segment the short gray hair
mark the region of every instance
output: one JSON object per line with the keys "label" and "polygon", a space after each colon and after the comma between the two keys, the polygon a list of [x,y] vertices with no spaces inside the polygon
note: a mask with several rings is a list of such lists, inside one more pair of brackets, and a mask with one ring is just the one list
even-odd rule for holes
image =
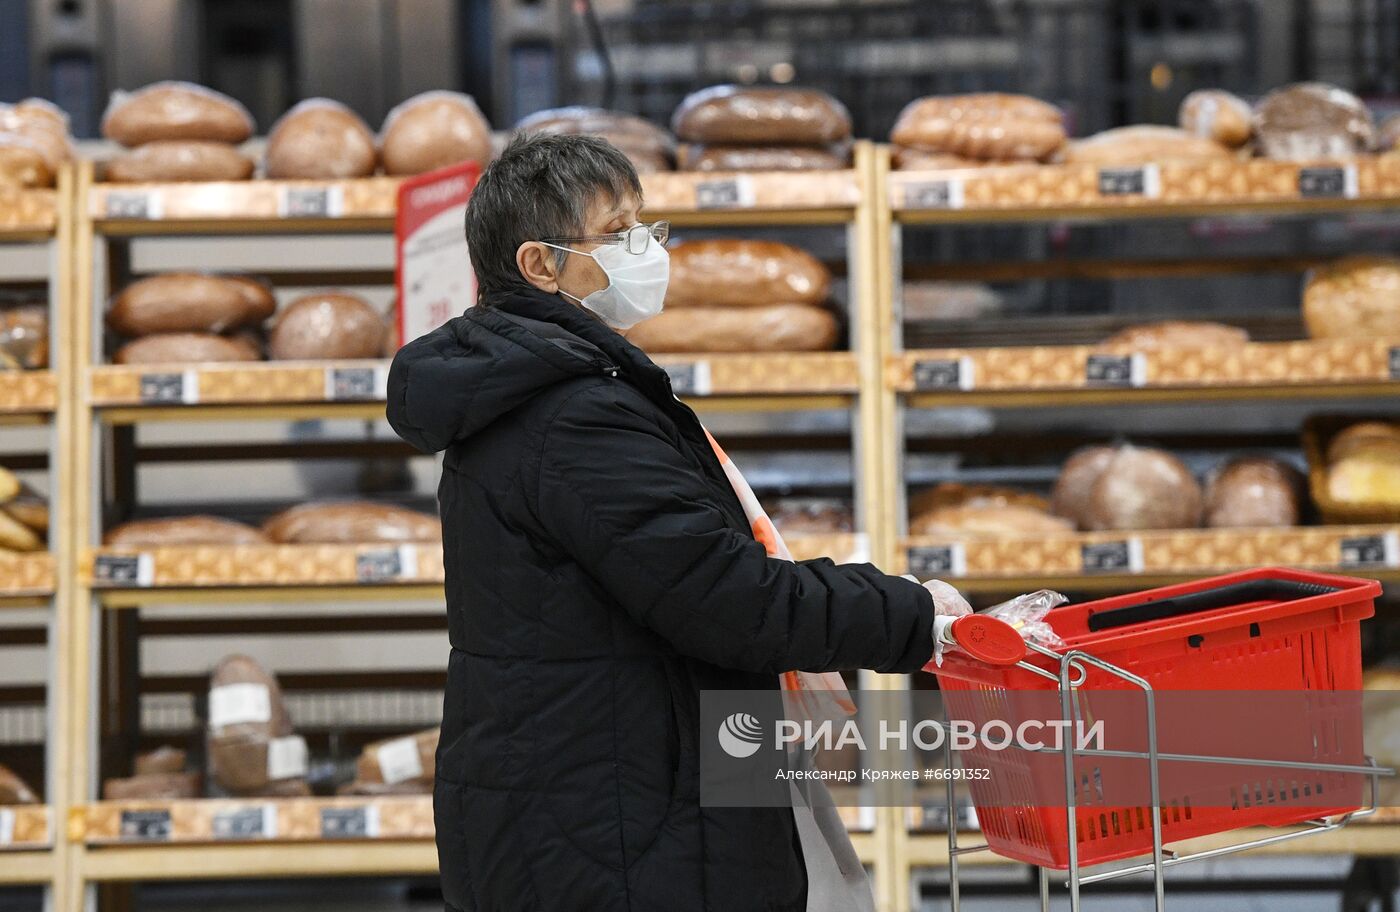
{"label": "short gray hair", "polygon": [[[498,158],[485,169],[472,193],[466,212],[465,229],[470,259],[477,278],[479,302],[492,293],[529,286],[516,265],[516,251],[523,242],[585,234],[588,205],[601,194],[612,204],[630,193],[640,200],[643,192],[635,168],[622,152],[604,139],[586,135],[526,134],[514,137]],[[561,263],[565,252],[555,251]]]}

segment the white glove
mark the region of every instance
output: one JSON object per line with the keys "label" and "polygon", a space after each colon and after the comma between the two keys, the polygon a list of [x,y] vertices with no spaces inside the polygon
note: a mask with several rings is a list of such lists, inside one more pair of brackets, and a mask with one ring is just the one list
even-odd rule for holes
{"label": "white glove", "polygon": [[[956,617],[971,614],[972,608],[959,592],[951,585],[940,580],[930,580],[923,584],[933,598],[936,616]],[[935,624],[933,636],[934,646],[933,658],[936,665],[941,667],[945,644],[939,634],[946,624]]]}

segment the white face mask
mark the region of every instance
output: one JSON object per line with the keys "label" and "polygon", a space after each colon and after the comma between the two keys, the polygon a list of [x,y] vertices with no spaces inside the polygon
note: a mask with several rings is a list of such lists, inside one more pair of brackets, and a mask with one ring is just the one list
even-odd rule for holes
{"label": "white face mask", "polygon": [[669,255],[665,247],[648,234],[646,248],[639,254],[630,253],[623,244],[604,245],[591,252],[579,251],[546,242],[546,246],[593,257],[609,279],[609,285],[580,299],[560,289],[561,294],[575,301],[597,315],[609,326],[618,330],[625,330],[662,312],[669,276]]}

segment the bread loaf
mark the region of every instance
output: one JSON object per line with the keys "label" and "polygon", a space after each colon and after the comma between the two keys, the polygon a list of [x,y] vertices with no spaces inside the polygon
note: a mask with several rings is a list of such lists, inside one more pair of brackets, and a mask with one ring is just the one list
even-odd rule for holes
{"label": "bread loaf", "polygon": [[1382,422],[1365,422],[1352,426],[1334,436],[1328,447],[1327,489],[1332,499],[1345,504],[1391,507],[1400,507],[1400,425]]}
{"label": "bread loaf", "polygon": [[1313,338],[1392,338],[1400,334],[1400,258],[1368,255],[1346,257],[1312,271],[1307,277],[1303,295],[1303,316],[1309,335]]}
{"label": "bread loaf", "polygon": [[226,143],[241,143],[252,135],[254,125],[251,115],[241,104],[228,96],[205,87],[185,82],[158,82],[132,92],[115,92],[101,121],[102,136],[131,148],[155,141],[202,141]]}
{"label": "bread loaf", "polygon": [[446,91],[428,91],[410,98],[390,111],[381,127],[382,156],[386,174],[409,175],[424,173],[465,161],[473,161],[483,166],[491,159],[491,129],[474,100],[468,95]]}
{"label": "bread loaf", "polygon": [[50,341],[47,307],[42,305],[23,305],[0,311],[0,359],[6,369],[41,369],[48,366]]}
{"label": "bread loaf", "polygon": [[1115,448],[1108,446],[1093,446],[1080,449],[1071,455],[1062,468],[1052,493],[1051,510],[1054,514],[1069,519],[1080,528],[1085,528],[1091,492],[1095,483],[1113,459]]}
{"label": "bread loaf", "polygon": [[1267,158],[1299,162],[1348,160],[1371,150],[1374,139],[1374,126],[1369,110],[1359,98],[1340,88],[1322,83],[1299,83],[1275,90],[1264,97],[1254,109],[1254,124],[1259,154]]}
{"label": "bread loaf", "polygon": [[947,153],[932,152],[910,147],[894,146],[892,152],[892,166],[895,170],[910,171],[937,170],[954,169],[985,166],[986,161]]}
{"label": "bread loaf", "polygon": [[957,538],[999,537],[1039,537],[1073,532],[1073,524],[1067,520],[1030,507],[1018,504],[1001,505],[970,505],[941,508],[914,516],[910,522],[910,532],[915,535],[942,536]]}
{"label": "bread loaf", "polygon": [[103,540],[107,546],[132,548],[145,547],[210,545],[224,546],[266,544],[268,540],[259,529],[240,522],[208,515],[191,515],[175,518],[135,520],[121,524],[107,531]]}
{"label": "bread loaf", "polygon": [[1297,526],[1301,515],[1302,476],[1295,468],[1277,460],[1264,458],[1237,458],[1222,466],[1210,480],[1205,493],[1205,526],[1216,528],[1268,528]]}
{"label": "bread loaf", "polygon": [[1227,147],[1238,148],[1249,142],[1253,133],[1252,112],[1248,104],[1237,96],[1222,90],[1208,89],[1194,91],[1186,96],[1179,109],[1178,118],[1180,127],[1190,134],[1213,141]]}
{"label": "bread loaf", "polygon": [[224,143],[191,141],[156,141],[140,146],[109,161],[105,170],[105,179],[110,182],[234,181],[250,179],[254,170],[254,161],[232,145]]}
{"label": "bread loaf", "polygon": [[66,135],[70,132],[70,121],[66,112],[53,102],[37,97],[30,97],[8,106],[0,105],[0,109],[7,107],[9,112],[20,124],[36,127],[42,127]]}
{"label": "bread loaf", "polygon": [[818,147],[810,146],[686,145],[682,150],[679,161],[680,170],[709,172],[746,171],[791,171],[836,170],[846,168],[849,163],[849,148],[845,146]]}
{"label": "bread loaf", "polygon": [[930,152],[983,160],[1003,161],[1048,159],[1063,146],[1066,138],[1062,113],[1055,106],[1028,96],[997,93],[924,97],[911,102],[902,110],[891,132],[891,141],[898,145]]}
{"label": "bread loaf", "polygon": [[56,169],[47,162],[38,143],[24,136],[7,132],[0,132],[0,187],[21,188],[19,189],[52,187],[56,177]]}
{"label": "bread loaf", "polygon": [[282,543],[426,542],[441,540],[441,525],[437,517],[400,507],[366,501],[305,503],[288,509],[275,515],[264,523],[263,531],[271,541]]}
{"label": "bread loaf", "polygon": [[272,315],[277,305],[270,289],[253,280],[237,277],[184,272],[155,275],[132,283],[113,299],[107,314],[107,322],[115,331],[128,336],[142,336],[160,333],[220,333],[260,323]]}
{"label": "bread loaf", "polygon": [[338,179],[362,177],[373,174],[378,163],[374,136],[362,120],[344,104],[323,98],[313,98],[298,103],[279,119],[268,136],[265,158],[265,176],[275,179]]}
{"label": "bread loaf", "polygon": [[1378,125],[1376,133],[1376,150],[1380,153],[1400,153],[1400,112],[1387,117]]}
{"label": "bread loaf", "polygon": [[835,345],[839,332],[837,321],[828,310],[816,306],[800,304],[779,304],[761,307],[688,307],[664,312],[635,326],[625,334],[627,339],[647,352],[698,353],[787,352],[829,350]]}
{"label": "bread loaf", "polygon": [[6,766],[0,764],[0,806],[11,805],[24,805],[38,803],[39,799],[30,787],[16,774]]}
{"label": "bread loaf", "polygon": [[1091,487],[1083,524],[1090,531],[1194,528],[1200,525],[1202,510],[1202,490],[1187,467],[1175,456],[1165,451],[1123,445],[1116,449],[1111,459]]}
{"label": "bread loaf", "polygon": [[140,774],[127,778],[112,778],[105,781],[103,787],[103,799],[109,801],[159,800],[174,800],[200,797],[202,778],[199,772],[171,771]]}
{"label": "bread loaf", "polygon": [[1034,493],[1011,488],[991,485],[967,485],[959,483],[945,482],[916,494],[909,499],[908,509],[911,516],[954,507],[974,507],[1021,506],[1044,513],[1049,511],[1050,505],[1046,499]]}
{"label": "bread loaf", "polygon": [[1208,348],[1233,347],[1245,344],[1249,341],[1248,333],[1243,329],[1219,323],[1184,321],[1165,321],[1125,328],[1104,341],[1103,347],[1107,348],[1137,351],[1145,351],[1166,348]]}
{"label": "bread loaf", "polygon": [[776,145],[824,145],[849,138],[851,131],[851,118],[845,106],[826,93],[810,89],[717,85],[691,93],[679,104],[672,117],[672,132],[683,141],[701,143]]}
{"label": "bread loaf", "polygon": [[562,135],[582,134],[599,136],[609,141],[628,156],[635,165],[643,164],[655,170],[668,170],[675,153],[675,142],[668,132],[637,116],[592,107],[572,106],[541,111],[523,118],[514,128],[517,133],[529,132]]}
{"label": "bread loaf", "polygon": [[775,526],[782,535],[842,534],[854,532],[854,516],[850,502],[834,498],[809,498],[785,497],[764,504],[764,509]]}
{"label": "bread loaf", "polygon": [[351,294],[332,292],[320,292],[298,298],[289,304],[278,317],[269,336],[269,356],[275,360],[359,359],[380,357],[384,344],[385,318],[363,299]]}
{"label": "bread loaf", "polygon": [[8,503],[17,497],[23,488],[21,481],[13,472],[0,465],[0,503]]}
{"label": "bread loaf", "polygon": [[411,781],[431,782],[434,778],[435,756],[439,741],[440,728],[434,727],[410,735],[373,742],[364,747],[357,760],[356,779],[364,783],[395,784]]}
{"label": "bread loaf", "polygon": [[1393,423],[1382,421],[1365,421],[1351,425],[1334,435],[1329,442],[1325,458],[1329,464],[1338,462],[1354,454],[1378,446],[1400,445],[1400,423]]}
{"label": "bread loaf", "polygon": [[207,744],[210,777],[216,784],[234,794],[254,794],[263,791],[274,779],[269,770],[268,746],[271,741],[292,736],[292,725],[276,677],[246,655],[231,655],[221,660],[211,676],[209,700]]}
{"label": "bread loaf", "polygon": [[31,552],[43,550],[45,546],[44,540],[33,530],[20,522],[7,512],[0,511],[0,549],[21,552]]}
{"label": "bread loaf", "polygon": [[12,105],[0,104],[0,183],[24,187],[46,187],[52,185],[60,167],[72,157],[73,152],[69,132],[67,115],[60,109],[45,100],[31,98]]}
{"label": "bread loaf", "polygon": [[1215,161],[1232,160],[1233,153],[1219,143],[1193,135],[1177,128],[1147,125],[1118,128],[1102,132],[1088,138],[1073,141],[1065,148],[1064,159],[1067,163],[1103,166],[1134,166],[1143,164],[1176,161]]}
{"label": "bread loaf", "polygon": [[112,358],[115,364],[150,364],[240,362],[261,360],[261,354],[253,344],[242,338],[232,338],[206,333],[160,333],[136,339],[121,346]]}
{"label": "bread loaf", "polygon": [[187,759],[186,751],[168,745],[164,745],[152,751],[136,755],[134,762],[134,772],[136,776],[179,772],[184,769]]}
{"label": "bread loaf", "polygon": [[42,535],[47,532],[49,525],[49,514],[48,505],[43,497],[29,490],[25,489],[12,500],[0,506],[0,510],[27,527]]}
{"label": "bread loaf", "polygon": [[708,239],[677,243],[670,248],[670,277],[665,300],[666,308],[713,307],[757,307],[788,303],[817,304],[827,301],[830,290],[831,273],[819,260],[799,248],[772,241],[719,239]]}

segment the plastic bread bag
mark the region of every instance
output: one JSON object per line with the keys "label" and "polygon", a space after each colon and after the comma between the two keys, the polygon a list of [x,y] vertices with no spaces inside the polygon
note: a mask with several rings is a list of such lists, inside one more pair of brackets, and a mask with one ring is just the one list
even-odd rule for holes
{"label": "plastic bread bag", "polygon": [[1205,89],[1191,92],[1182,102],[1178,113],[1180,127],[1193,135],[1211,140],[1232,148],[1238,148],[1249,142],[1253,135],[1252,113],[1248,103],[1232,93],[1216,89]]}
{"label": "plastic bread bag", "polygon": [[0,309],[0,369],[8,370],[41,369],[48,366],[49,344],[48,308],[39,304],[28,304]]}
{"label": "plastic bread bag", "polygon": [[[1062,594],[1051,590],[1040,590],[1021,595],[992,607],[981,614],[1005,622],[1018,632],[1027,643],[1052,649],[1061,648],[1064,642],[1045,619],[1051,610],[1068,602],[1068,598]],[[934,663],[941,668],[943,652],[948,648],[956,648],[954,643],[945,642],[947,626],[935,627],[935,642]]]}
{"label": "plastic bread bag", "polygon": [[852,127],[850,114],[842,103],[827,93],[817,90],[791,87],[716,85],[696,91],[685,97],[674,111],[671,124],[673,133],[685,142],[702,143],[777,145],[825,145],[849,138]]}
{"label": "plastic bread bag", "polygon": [[492,135],[490,126],[472,96],[445,90],[433,90],[416,95],[400,103],[387,114],[377,138],[385,171],[389,175],[421,174],[464,161],[473,161],[483,166],[492,158]]}
{"label": "plastic bread bag", "polygon": [[198,84],[180,81],[162,81],[131,91],[117,91],[112,94],[101,121],[101,135],[124,146],[133,147],[157,140],[196,140],[236,144],[248,139],[255,129],[255,123],[248,109],[232,97]]}
{"label": "plastic bread bag", "polygon": [[1370,112],[1360,99],[1345,90],[1323,83],[1300,83],[1272,91],[1254,109],[1254,122],[1260,153],[1263,157],[1286,161],[1348,160],[1373,148],[1375,130]]}

